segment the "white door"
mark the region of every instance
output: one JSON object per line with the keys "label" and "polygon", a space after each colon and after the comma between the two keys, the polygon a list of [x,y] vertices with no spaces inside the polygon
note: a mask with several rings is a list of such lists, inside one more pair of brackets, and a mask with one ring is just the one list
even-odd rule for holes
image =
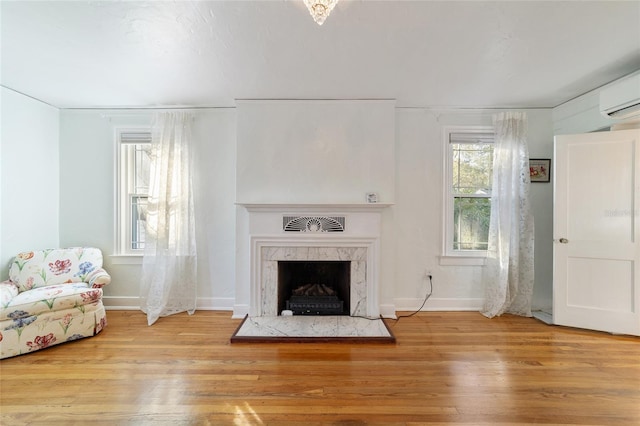
{"label": "white door", "polygon": [[640,335],[640,208],[640,175],[640,131],[636,130],[558,136],[555,139],[555,170],[553,320],[555,324],[624,334]]}

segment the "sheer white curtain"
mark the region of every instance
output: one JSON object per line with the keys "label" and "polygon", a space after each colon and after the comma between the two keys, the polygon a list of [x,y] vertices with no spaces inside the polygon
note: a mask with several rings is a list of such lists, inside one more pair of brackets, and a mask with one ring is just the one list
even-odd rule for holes
{"label": "sheer white curtain", "polygon": [[191,114],[183,112],[167,112],[155,114],[152,129],[150,186],[149,191],[145,244],[141,285],[141,308],[147,315],[149,325],[153,324],[159,317],[186,311],[190,314],[194,313],[196,306],[196,248],[191,163]]}
{"label": "sheer white curtain", "polygon": [[494,115],[495,138],[491,208],[487,260],[482,279],[485,286],[485,300],[482,314],[490,318],[505,313],[511,313],[524,316],[531,316],[531,303],[534,279],[534,224],[530,209],[529,188],[530,183],[529,158],[526,136],[527,114],[516,112],[505,112]]}

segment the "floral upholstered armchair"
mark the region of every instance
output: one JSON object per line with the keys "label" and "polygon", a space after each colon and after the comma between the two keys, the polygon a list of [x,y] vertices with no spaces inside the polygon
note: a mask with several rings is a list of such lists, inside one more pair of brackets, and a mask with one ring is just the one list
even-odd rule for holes
{"label": "floral upholstered armchair", "polygon": [[9,280],[0,283],[0,359],[31,352],[54,345],[96,335],[106,326],[106,313],[102,302],[103,286],[110,283],[111,277],[102,267],[103,256],[98,248],[66,248],[34,251],[20,253],[12,261],[9,272]]}

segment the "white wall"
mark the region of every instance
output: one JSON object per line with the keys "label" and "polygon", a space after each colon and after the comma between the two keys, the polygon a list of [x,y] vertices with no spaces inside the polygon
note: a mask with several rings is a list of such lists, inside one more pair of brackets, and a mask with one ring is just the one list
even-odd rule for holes
{"label": "white wall", "polygon": [[140,265],[114,264],[112,256],[115,252],[115,177],[116,163],[115,128],[119,126],[150,125],[150,116],[146,113],[135,112],[126,114],[116,111],[78,110],[62,110],[61,114],[60,127],[60,162],[61,168],[60,221],[61,225],[60,238],[61,246],[92,246],[100,248],[103,252],[105,268],[112,276],[112,283],[104,289],[106,305],[127,306],[138,306],[138,284]]}
{"label": "white wall", "polygon": [[[479,266],[443,266],[439,264],[442,242],[443,160],[445,144],[441,127],[455,125],[491,125],[493,111],[439,111],[417,108],[408,109],[394,108],[392,118],[385,127],[395,128],[392,150],[387,154],[395,163],[384,167],[371,178],[381,183],[371,190],[393,194],[394,207],[386,209],[383,218],[382,280],[389,284],[381,295],[381,303],[395,303],[399,309],[413,309],[419,307],[427,288],[422,277],[426,267],[434,274],[434,294],[424,309],[479,309],[484,293],[480,280],[481,270]],[[198,110],[194,125],[197,165],[196,187],[200,286],[200,307],[233,309],[237,281],[243,279],[235,270],[236,231],[243,223],[236,223],[236,189],[248,182],[236,185],[236,163],[260,162],[268,154],[266,141],[259,152],[236,161],[236,134],[248,131],[239,123],[236,131],[236,109]],[[106,254],[113,253],[114,230],[114,125],[149,122],[149,111],[67,111],[61,112],[60,136],[60,245],[90,244],[102,248]],[[552,183],[534,183],[531,188],[532,202],[536,224],[536,250],[534,308],[551,306],[552,283]],[[107,306],[137,306],[140,265],[120,263],[106,255],[106,264],[114,278],[112,284],[105,288]],[[532,158],[553,158],[553,128],[550,110],[526,110],[529,120],[529,149]],[[360,184],[349,202],[361,202],[366,188]],[[335,152],[328,150],[317,159],[321,163],[330,162]],[[365,163],[371,158],[377,161],[378,152],[369,152],[358,160]],[[394,187],[387,189],[379,176],[387,176]],[[300,198],[301,202],[320,202],[320,199]],[[271,140],[279,150],[283,148],[277,140]],[[305,185],[302,197],[308,197]]]}
{"label": "white wall", "polygon": [[532,306],[534,310],[541,310],[551,313],[553,288],[553,195],[554,157],[554,146],[552,126],[552,115],[550,110],[529,110],[529,148],[530,158],[551,158],[551,183],[531,183],[530,191],[532,211],[535,222],[535,280]]}
{"label": "white wall", "polygon": [[378,192],[380,202],[393,202],[395,189],[394,152],[394,101],[321,101],[239,101],[237,111],[238,118],[237,161],[237,198],[239,202],[254,203],[258,202],[277,203],[289,202],[306,203],[363,203],[367,192]]}
{"label": "white wall", "polygon": [[59,113],[58,109],[8,89],[0,88],[1,105],[0,178],[0,216],[1,220],[0,235],[0,278],[4,281],[8,276],[8,266],[12,258],[21,251],[57,247],[59,243],[59,216],[58,212],[59,200]]}
{"label": "white wall", "polygon": [[[64,246],[89,245],[101,248],[105,256],[105,267],[112,276],[112,283],[105,288],[105,305],[112,307],[138,307],[141,258],[112,257],[115,252],[115,129],[119,127],[150,125],[152,112],[143,110],[66,110],[61,112],[60,129],[60,179],[61,183],[60,206],[60,244]],[[198,274],[200,282],[198,289],[200,307],[212,309],[229,307],[233,304],[235,276],[234,270],[235,214],[235,115],[234,109],[205,109],[194,111],[193,128],[195,169],[194,186],[197,223]]]}
{"label": "white wall", "polygon": [[198,111],[193,128],[193,137],[197,143],[194,150],[196,157],[196,175],[194,183],[194,189],[196,197],[196,223],[198,235],[199,275],[202,283],[198,291],[201,305],[219,309],[230,309],[235,299],[235,234],[236,230],[235,217],[236,129],[236,116],[234,108]]}
{"label": "white wall", "polygon": [[[396,284],[395,295],[396,309],[409,310],[419,307],[426,292],[425,270],[431,270],[433,275],[433,294],[424,309],[442,310],[478,309],[483,301],[484,289],[481,283],[481,266],[441,266],[439,258],[442,254],[443,222],[443,202],[444,158],[446,145],[441,128],[447,126],[492,126],[492,115],[496,110],[439,111],[427,109],[398,109],[396,116],[397,131],[396,150],[396,204],[394,210],[396,229]],[[531,194],[536,235],[535,252],[535,262],[534,309],[551,308],[552,284],[552,213],[553,191],[551,183],[531,183]],[[550,110],[524,110],[528,117],[528,143],[531,158],[553,158],[553,136]]]}

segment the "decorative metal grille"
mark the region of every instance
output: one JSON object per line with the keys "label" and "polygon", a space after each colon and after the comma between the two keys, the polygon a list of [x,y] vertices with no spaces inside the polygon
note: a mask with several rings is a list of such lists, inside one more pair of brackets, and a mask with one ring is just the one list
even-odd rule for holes
{"label": "decorative metal grille", "polygon": [[283,230],[289,232],[344,232],[345,226],[345,217],[305,216],[283,216]]}

